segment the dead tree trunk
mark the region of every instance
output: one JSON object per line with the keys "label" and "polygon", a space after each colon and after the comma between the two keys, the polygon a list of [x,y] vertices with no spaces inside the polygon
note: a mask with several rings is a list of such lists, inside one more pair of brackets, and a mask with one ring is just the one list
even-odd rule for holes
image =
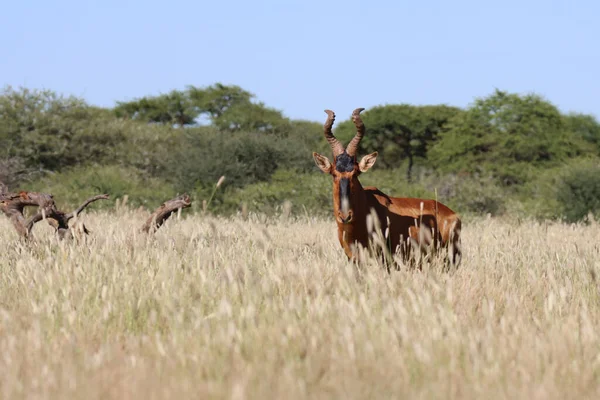
{"label": "dead tree trunk", "polygon": [[[0,210],[10,219],[18,234],[24,238],[30,238],[34,224],[47,218],[48,223],[55,228],[59,238],[62,239],[73,236],[69,225],[69,221],[77,216],[91,203],[103,199],[110,199],[106,194],[94,196],[88,199],[74,211],[69,213],[65,213],[57,209],[52,195],[43,193],[32,192],[6,193],[0,193]],[[35,206],[39,208],[38,213],[28,218],[24,217],[24,209],[28,206]],[[84,225],[83,229],[86,234],[89,232]]]}
{"label": "dead tree trunk", "polygon": [[146,222],[142,227],[142,231],[148,233],[153,233],[157,231],[171,215],[175,211],[181,209],[191,207],[191,200],[189,194],[184,194],[165,202],[153,212]]}

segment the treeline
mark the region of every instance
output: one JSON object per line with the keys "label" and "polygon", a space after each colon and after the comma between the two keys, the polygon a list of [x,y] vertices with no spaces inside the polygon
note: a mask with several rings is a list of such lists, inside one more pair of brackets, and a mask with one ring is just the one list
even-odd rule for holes
{"label": "treeline", "polygon": [[[239,87],[216,84],[201,88],[192,86],[165,94],[116,103],[114,108],[100,108],[87,104],[83,99],[63,96],[51,91],[5,88],[0,96],[0,180],[10,187],[49,192],[72,205],[94,194],[110,193],[112,198],[128,198],[129,205],[151,207],[181,192],[190,193],[200,205],[213,194],[216,182],[223,175],[227,178],[211,200],[211,211],[226,214],[244,210],[275,213],[287,199],[296,213],[331,213],[331,180],[316,169],[311,156],[312,151],[329,154],[329,148],[322,134],[322,122],[300,121],[286,118],[282,112],[257,101],[253,94]],[[367,130],[358,154],[377,150],[380,154],[375,168],[361,177],[363,185],[375,185],[393,195],[437,197],[461,213],[515,214],[540,218],[564,218],[570,222],[585,219],[589,213],[600,215],[600,123],[591,115],[561,113],[553,104],[536,95],[521,95],[497,91],[463,109],[442,105],[418,106],[403,104],[384,105],[368,109],[362,114]],[[339,122],[333,132],[345,143],[355,133],[350,119],[343,120],[344,110],[337,110]]]}

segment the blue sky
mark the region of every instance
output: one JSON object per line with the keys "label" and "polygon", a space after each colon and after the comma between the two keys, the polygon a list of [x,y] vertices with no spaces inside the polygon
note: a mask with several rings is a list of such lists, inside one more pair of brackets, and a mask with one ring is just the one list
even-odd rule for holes
{"label": "blue sky", "polygon": [[575,111],[600,115],[600,25],[595,21],[600,14],[600,1],[509,0],[494,2],[468,0],[394,1],[237,0],[201,1],[110,0],[98,1],[66,0],[22,0],[2,2],[0,30],[0,86],[44,88],[82,97],[95,105],[112,106],[116,102],[183,88],[188,84],[203,86],[219,82],[238,85],[256,94],[258,99],[296,119],[324,120],[323,108],[331,108],[342,118],[348,117],[353,108],[390,103],[434,104],[441,103],[465,107],[476,97],[487,96],[496,88],[521,93],[536,92],[566,111]]}

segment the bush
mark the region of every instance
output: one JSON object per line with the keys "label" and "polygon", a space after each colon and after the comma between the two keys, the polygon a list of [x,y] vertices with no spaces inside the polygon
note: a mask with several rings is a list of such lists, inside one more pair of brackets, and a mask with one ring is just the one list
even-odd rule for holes
{"label": "bush", "polygon": [[406,176],[406,170],[403,163],[398,168],[390,169],[384,169],[381,167],[377,167],[365,173],[360,175],[360,181],[363,187],[373,186],[392,197],[405,197],[432,198],[436,197],[434,191],[427,188],[420,183],[423,178],[423,174],[416,176],[413,182],[408,182]]}
{"label": "bush", "polygon": [[489,214],[495,216],[503,214],[506,208],[506,204],[507,190],[499,187],[496,180],[490,176],[484,177],[480,177],[468,175],[457,175],[451,174],[440,177],[431,177],[425,180],[422,184],[432,190],[437,190],[438,199],[450,207],[455,211],[460,213]]}
{"label": "bush", "polygon": [[303,142],[289,138],[285,139],[258,133],[249,133],[245,132],[227,133],[218,131],[212,128],[195,128],[188,130],[182,138],[180,147],[169,156],[170,160],[167,164],[167,173],[165,177],[171,177],[175,186],[181,190],[198,190],[203,191],[213,186],[220,176],[226,176],[224,187],[231,187],[240,188],[246,185],[269,180],[272,174],[279,168],[292,168],[299,171],[307,171],[314,166],[310,150]]}
{"label": "bush", "polygon": [[114,156],[114,151],[125,141],[124,127],[105,110],[89,106],[83,100],[73,97],[62,97],[51,91],[24,90],[16,91],[9,88],[4,90],[0,96],[0,158],[19,158],[27,169],[32,171],[39,170],[57,171],[74,165],[93,162],[104,163],[111,162]]}
{"label": "bush", "polygon": [[560,167],[544,170],[538,170],[537,178],[521,190],[518,197],[521,209],[515,210],[523,216],[532,216],[538,219],[545,220],[564,219],[569,222],[574,222],[582,220],[590,213],[598,215],[600,211],[600,178],[598,174],[600,170],[600,165],[597,160],[579,159]]}
{"label": "bush", "polygon": [[31,175],[27,173],[24,161],[20,158],[16,157],[4,158],[0,158],[0,183],[5,184],[9,189],[17,185]]}
{"label": "bush", "polygon": [[502,214],[505,209],[505,191],[498,186],[492,177],[480,178],[467,175],[463,176],[453,175],[438,176],[423,168],[417,169],[413,182],[409,183],[406,180],[404,167],[391,170],[378,170],[367,173],[361,176],[361,183],[365,186],[375,186],[392,197],[412,197],[430,199],[436,199],[459,213],[489,214],[496,215]]}
{"label": "bush", "polygon": [[535,174],[531,174],[536,178],[524,186],[515,197],[516,201],[512,203],[511,211],[522,217],[531,216],[539,220],[551,220],[560,219],[563,215],[562,206],[557,199],[557,189],[561,182],[561,175],[565,166],[545,169],[538,169]]}
{"label": "bush", "polygon": [[592,161],[583,161],[569,166],[564,169],[561,179],[556,192],[556,198],[558,202],[562,207],[563,215],[568,222],[577,222],[585,219],[590,212],[596,217],[600,216],[600,163],[596,160]]}
{"label": "bush", "polygon": [[59,207],[75,207],[89,197],[99,194],[108,193],[111,197],[112,202],[99,202],[93,208],[114,208],[114,201],[128,196],[128,204],[135,207],[142,206],[152,209],[156,208],[164,201],[177,195],[174,189],[168,184],[155,178],[147,178],[141,175],[138,171],[117,166],[90,166],[88,167],[72,169],[64,172],[48,175],[40,180],[31,183],[24,189],[32,191],[44,192],[53,194]]}
{"label": "bush", "polygon": [[[392,170],[374,170],[361,175],[360,180],[363,187],[374,186],[392,197],[412,197],[430,199],[436,199],[436,188],[438,200],[449,206],[459,213],[489,214],[498,215],[505,210],[505,198],[503,190],[495,184],[492,179],[482,180],[452,176],[446,176],[442,178],[430,176],[421,176],[418,183],[406,183],[404,168]],[[330,215],[332,208],[332,178],[315,170],[309,173],[301,173],[291,170],[277,170],[269,182],[256,183],[225,194],[217,202],[219,211],[228,210],[238,210],[244,202],[250,211],[269,213],[277,212],[287,199],[292,203],[292,213],[307,212],[311,214]],[[202,195],[208,197],[208,191]]]}
{"label": "bush", "polygon": [[474,104],[466,111],[450,121],[449,130],[441,134],[440,138],[428,152],[430,163],[439,171],[445,173],[457,173],[461,172],[491,174],[504,186],[521,186],[535,178],[531,169],[555,167],[568,160],[576,158],[595,150],[593,146],[585,141],[568,126],[558,108],[538,95],[530,94],[523,96],[496,90],[492,95],[475,100]]}
{"label": "bush", "polygon": [[242,189],[237,190],[229,195],[226,207],[230,210],[239,209],[244,203],[249,211],[271,214],[278,212],[286,200],[291,203],[291,212],[295,214],[308,212],[310,214],[326,215],[332,212],[332,179],[319,171],[312,173],[300,173],[294,170],[288,170],[282,169],[275,172],[269,182],[261,182],[252,184]]}

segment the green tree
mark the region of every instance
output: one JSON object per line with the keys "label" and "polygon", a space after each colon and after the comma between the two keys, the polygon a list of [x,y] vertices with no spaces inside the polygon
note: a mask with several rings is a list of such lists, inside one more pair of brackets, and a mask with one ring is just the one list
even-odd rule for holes
{"label": "green tree", "polygon": [[105,161],[112,156],[112,151],[122,143],[124,136],[118,128],[109,125],[116,121],[113,117],[95,107],[89,107],[83,100],[73,97],[58,96],[55,92],[24,89],[17,90],[7,87],[0,96],[0,158],[19,164],[30,173],[34,171],[52,171],[80,163]]}
{"label": "green tree", "polygon": [[583,154],[587,151],[585,143],[568,129],[565,120],[556,107],[535,94],[522,96],[497,90],[493,94],[485,98],[477,99],[472,107],[452,119],[449,130],[443,133],[429,152],[430,159],[435,167],[442,172],[459,172],[473,174],[481,173],[486,174],[491,173],[505,185],[520,184],[526,181],[531,168],[555,165],[561,161]]}
{"label": "green tree", "polygon": [[131,119],[151,123],[180,126],[192,125],[196,123],[196,118],[200,115],[200,111],[190,98],[187,92],[174,90],[169,93],[153,97],[146,97],[128,102],[118,102],[114,110],[117,117]]}
{"label": "green tree", "polygon": [[[361,114],[366,127],[366,133],[360,145],[360,151],[365,152],[379,151],[382,156],[378,159],[379,165],[388,168],[393,168],[403,161],[407,161],[407,180],[411,182],[413,168],[416,162],[425,163],[429,147],[436,141],[440,133],[446,129],[450,120],[462,111],[458,108],[444,105],[422,106],[414,106],[406,104],[386,105],[372,108]],[[355,133],[355,128],[352,121],[348,120],[341,123],[336,130],[336,135],[347,142]]]}
{"label": "green tree", "polygon": [[255,95],[247,91],[236,85],[225,85],[218,83],[204,88],[200,88],[192,86],[187,86],[187,92],[191,101],[198,110],[203,114],[207,114],[209,118],[213,122],[220,117],[231,108],[236,106],[249,104]]}
{"label": "green tree", "polygon": [[597,160],[581,160],[563,168],[562,176],[556,190],[556,198],[562,207],[562,213],[568,222],[576,222],[581,220],[585,220],[588,214],[592,214],[596,218],[600,217],[600,165]]}
{"label": "green tree", "polygon": [[580,113],[570,113],[564,117],[567,128],[572,132],[586,141],[592,144],[596,147],[596,154],[600,155],[600,124],[594,116]]}
{"label": "green tree", "polygon": [[242,187],[251,183],[269,180],[276,169],[284,167],[301,171],[311,170],[314,166],[309,148],[303,142],[290,139],[265,135],[258,132],[238,132],[234,134],[227,134],[212,127],[198,127],[186,130],[180,139],[178,145],[169,155],[169,162],[165,163],[165,176],[170,178],[174,183],[177,189],[183,191],[190,191],[199,186],[207,185],[212,186],[223,174],[227,178],[223,187]]}
{"label": "green tree", "polygon": [[304,120],[290,120],[290,129],[288,134],[289,140],[299,140],[307,145],[311,152],[316,151],[320,153],[323,153],[330,149],[329,145],[323,137],[323,124],[317,122]]}
{"label": "green tree", "polygon": [[254,102],[255,95],[235,85],[228,86],[219,83],[203,88],[188,86],[189,97],[201,114],[205,115],[211,121],[212,125],[223,131],[237,132],[242,131],[258,131],[268,133],[284,133],[290,130],[290,121],[278,110],[268,107],[263,102]]}
{"label": "green tree", "polygon": [[237,132],[241,131],[271,133],[287,133],[290,129],[290,121],[282,115],[280,111],[267,107],[262,103],[246,103],[236,105],[228,109],[220,116],[214,120],[214,125],[218,128],[224,131],[228,131]]}
{"label": "green tree", "polygon": [[259,131],[267,133],[280,133],[289,131],[289,120],[283,116],[280,111],[267,107],[261,102],[253,102],[255,95],[235,85],[229,86],[218,83],[204,88],[188,86],[185,91],[174,90],[167,94],[151,97],[146,97],[128,102],[118,102],[114,110],[117,117],[152,123],[174,126],[184,126],[197,124],[199,119],[205,118],[210,121],[212,125],[224,131]]}

